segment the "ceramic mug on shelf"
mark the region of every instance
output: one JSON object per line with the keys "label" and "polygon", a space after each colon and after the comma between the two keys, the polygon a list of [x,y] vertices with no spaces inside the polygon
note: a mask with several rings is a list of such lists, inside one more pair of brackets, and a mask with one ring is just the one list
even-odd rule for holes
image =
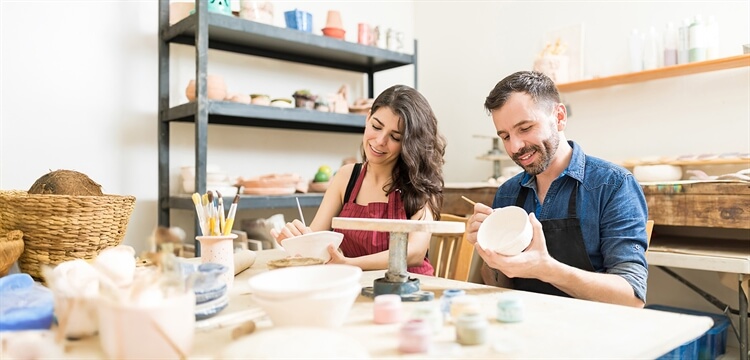
{"label": "ceramic mug on shelf", "polygon": [[359,23],[358,26],[358,43],[360,44],[367,45],[371,45],[372,39],[372,33],[370,25],[366,23]]}

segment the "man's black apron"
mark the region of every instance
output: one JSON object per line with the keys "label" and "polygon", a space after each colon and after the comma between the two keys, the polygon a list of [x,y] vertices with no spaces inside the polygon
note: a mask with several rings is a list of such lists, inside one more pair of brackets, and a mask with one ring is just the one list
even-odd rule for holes
{"label": "man's black apron", "polygon": [[[586,251],[579,220],[577,216],[576,207],[578,185],[577,183],[569,198],[567,218],[559,219],[541,220],[547,248],[550,255],[559,262],[587,271],[595,271]],[[514,289],[554,295],[570,297],[571,296],[550,284],[536,279],[513,278]],[[522,187],[516,201],[516,206],[523,208],[529,192],[528,187]]]}

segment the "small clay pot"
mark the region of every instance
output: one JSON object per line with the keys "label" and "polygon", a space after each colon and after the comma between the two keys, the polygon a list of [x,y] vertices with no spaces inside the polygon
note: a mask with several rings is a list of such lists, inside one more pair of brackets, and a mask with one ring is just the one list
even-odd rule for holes
{"label": "small clay pot", "polygon": [[325,36],[340,39],[344,39],[345,37],[345,30],[341,28],[327,27],[322,29],[322,32]]}
{"label": "small clay pot", "polygon": [[[227,88],[225,83],[223,77],[216,75],[207,75],[207,93],[209,100],[224,100],[227,96]],[[190,102],[195,101],[196,97],[196,85],[195,80],[190,80],[186,89],[186,96]]]}
{"label": "small clay pot", "polygon": [[271,100],[270,105],[271,106],[283,108],[292,108],[292,102],[290,99],[286,98],[277,98],[279,99],[275,99]]}
{"label": "small clay pot", "polygon": [[298,108],[302,108],[309,109],[311,110],[315,108],[315,102],[316,98],[315,96],[293,95],[293,97],[295,100],[295,107]]}
{"label": "small clay pot", "polygon": [[251,104],[251,96],[246,94],[233,94],[227,99],[234,102],[236,102],[246,104]]}
{"label": "small clay pot", "polygon": [[196,100],[196,85],[195,80],[190,80],[186,88],[186,96],[189,101],[192,102]]}
{"label": "small clay pot", "polygon": [[262,105],[266,106],[270,105],[271,101],[269,96],[264,94],[252,94],[250,95],[251,99],[251,103],[257,105]]}
{"label": "small clay pot", "polygon": [[326,28],[339,28],[339,29],[343,28],[343,25],[340,12],[336,10],[329,10],[327,14],[326,24]]}

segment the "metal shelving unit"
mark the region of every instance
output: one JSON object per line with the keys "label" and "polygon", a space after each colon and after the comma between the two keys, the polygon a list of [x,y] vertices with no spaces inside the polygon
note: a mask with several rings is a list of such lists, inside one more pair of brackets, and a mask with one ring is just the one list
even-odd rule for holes
{"label": "metal shelving unit", "polygon": [[[207,65],[209,48],[237,53],[362,73],[368,75],[368,97],[374,97],[374,73],[407,65],[414,65],[414,85],[417,85],[417,70],[416,39],[414,43],[415,54],[411,55],[299,31],[209,12],[205,1],[195,1],[195,12],[174,25],[169,26],[169,0],[159,0],[159,52],[158,171],[158,225],[169,226],[170,209],[194,209],[190,195],[170,196],[169,179],[170,123],[175,122],[195,123],[195,190],[200,193],[206,193],[207,131],[208,124],[352,133],[361,133],[364,129],[365,117],[361,115],[328,113],[299,109],[289,109],[207,100]],[[172,107],[169,103],[170,55],[169,43],[191,45],[195,47],[197,100],[193,102]],[[238,209],[266,209],[296,207],[295,196],[299,196],[302,206],[318,206],[323,194],[298,194],[293,196],[260,196],[242,195]]]}

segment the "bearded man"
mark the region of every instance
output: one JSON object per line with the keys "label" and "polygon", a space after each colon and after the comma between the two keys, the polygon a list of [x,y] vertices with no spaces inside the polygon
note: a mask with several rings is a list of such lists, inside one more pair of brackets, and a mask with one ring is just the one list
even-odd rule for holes
{"label": "bearded man", "polygon": [[[524,171],[499,186],[491,208],[478,202],[467,225],[467,238],[475,247],[483,260],[482,276],[486,284],[542,293],[637,307],[645,305],[648,270],[646,259],[648,210],[642,189],[631,173],[622,167],[584,153],[580,145],[566,139],[564,132],[568,120],[566,106],[560,102],[559,92],[551,79],[539,72],[521,71],[504,78],[490,92],[484,104],[491,117],[507,153]],[[528,212],[534,235],[529,246],[518,255],[506,256],[476,245],[478,229],[493,209],[513,205],[523,208]]]}

